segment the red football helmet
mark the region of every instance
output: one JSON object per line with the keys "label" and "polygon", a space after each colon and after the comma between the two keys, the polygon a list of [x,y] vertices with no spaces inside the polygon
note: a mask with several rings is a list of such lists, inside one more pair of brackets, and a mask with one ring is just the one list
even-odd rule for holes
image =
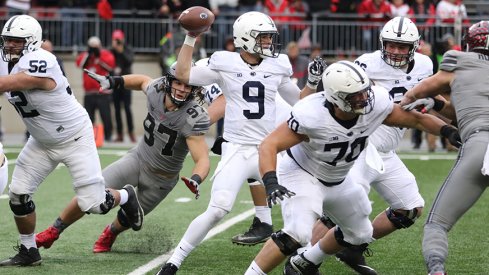
{"label": "red football helmet", "polygon": [[481,21],[474,24],[470,27],[465,35],[464,39],[466,44],[466,51],[476,51],[478,50],[489,51],[489,21]]}

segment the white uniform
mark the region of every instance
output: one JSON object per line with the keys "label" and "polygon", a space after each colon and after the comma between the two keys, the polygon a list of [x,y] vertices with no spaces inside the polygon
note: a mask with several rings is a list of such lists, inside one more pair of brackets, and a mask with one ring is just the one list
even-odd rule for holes
{"label": "white uniform", "polygon": [[[410,172],[397,155],[395,151],[403,137],[406,129],[382,125],[371,135],[370,140],[382,157],[383,167],[381,171],[367,164],[367,159],[371,160],[372,156],[365,151],[360,156],[351,171],[351,176],[355,178],[369,192],[371,185],[393,209],[400,209],[409,210],[418,207],[424,207],[424,201],[420,193],[414,175]],[[388,90],[390,95],[394,102],[399,102],[403,97],[405,92],[432,74],[433,70],[433,65],[429,57],[415,52],[414,59],[408,66],[406,71],[398,68],[394,68],[386,63],[381,57],[381,51],[374,51],[376,52],[364,54],[354,62],[359,65],[365,70],[368,77],[377,85],[382,86]]]}
{"label": "white uniform", "polygon": [[288,124],[289,128],[296,133],[308,136],[309,141],[300,143],[287,150],[287,156],[280,162],[278,173],[280,180],[280,184],[297,195],[282,201],[282,213],[284,220],[284,231],[304,246],[310,241],[312,228],[314,224],[324,211],[342,230],[346,242],[357,245],[371,242],[373,229],[369,217],[371,206],[367,195],[362,188],[349,173],[355,161],[368,144],[368,138],[393,110],[393,104],[384,88],[372,86],[375,96],[375,102],[372,112],[361,116],[348,124],[333,117],[334,109],[333,104],[327,101],[324,93],[319,93],[306,97],[294,106]]}
{"label": "white uniform", "polygon": [[94,140],[92,124],[85,109],[79,104],[71,90],[68,81],[63,75],[54,55],[42,49],[23,55],[9,73],[8,62],[0,61],[0,75],[14,74],[22,71],[29,75],[50,78],[56,82],[56,87],[51,91],[40,90],[18,91],[7,92],[8,100],[16,109],[23,120],[31,136],[20,153],[14,169],[10,186],[10,192],[17,194],[33,194],[44,179],[60,163],[65,164],[73,178],[73,183],[83,212],[105,201],[105,189],[101,171],[101,167]]}
{"label": "white uniform", "polygon": [[213,54],[209,60],[208,66],[196,66],[191,68],[189,84],[194,85],[209,85],[215,82],[221,87],[226,100],[226,105],[224,123],[224,137],[228,142],[222,143],[222,156],[213,176],[213,183],[209,205],[207,210],[192,221],[169,262],[179,265],[185,256],[181,255],[184,250],[186,255],[197,246],[204,238],[210,229],[215,225],[231,210],[242,184],[248,179],[262,181],[258,165],[258,146],[265,137],[274,129],[276,120],[275,99],[278,91],[289,104],[293,104],[299,100],[300,90],[290,79],[292,68],[286,55],[281,55],[277,58],[265,58],[259,65],[251,67],[242,60],[239,53],[221,51]]}

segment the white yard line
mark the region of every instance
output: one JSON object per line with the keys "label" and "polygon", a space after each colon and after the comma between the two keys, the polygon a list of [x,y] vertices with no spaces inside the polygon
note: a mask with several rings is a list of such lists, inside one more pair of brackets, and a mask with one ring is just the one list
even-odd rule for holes
{"label": "white yard line", "polygon": [[[206,236],[203,241],[205,241],[224,231],[235,224],[248,218],[256,213],[254,208],[246,211],[231,218],[223,223],[218,225],[211,230],[209,232]],[[159,267],[169,259],[174,250],[172,250],[152,260],[146,264],[140,267],[129,273],[129,275],[143,275],[152,270]]]}

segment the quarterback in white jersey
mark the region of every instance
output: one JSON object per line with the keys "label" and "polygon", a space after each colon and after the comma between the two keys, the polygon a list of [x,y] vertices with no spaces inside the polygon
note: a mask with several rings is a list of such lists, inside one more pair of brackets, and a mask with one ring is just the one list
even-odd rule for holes
{"label": "quarterback in white jersey", "polygon": [[[231,240],[233,243],[241,245],[255,245],[266,241],[273,232],[273,228],[271,224],[263,221],[271,221],[271,217],[263,216],[271,213],[268,211],[261,211],[264,210],[268,210],[266,203],[266,193],[264,188],[260,181],[253,179],[247,179],[248,183],[250,187],[250,191],[255,208],[256,215],[250,227],[246,232],[233,236]],[[205,90],[203,98],[208,105],[213,105],[209,109],[210,112],[211,122],[215,122],[219,118],[224,117],[225,105],[225,101],[222,90],[216,82],[210,85],[204,86]],[[287,120],[292,107],[281,97],[279,93],[276,93],[275,103],[276,107],[275,127]],[[221,137],[217,137],[211,150],[216,154],[221,155],[222,144],[225,140]],[[207,66],[209,58],[205,58],[196,62],[196,66]]]}
{"label": "quarterback in white jersey", "polygon": [[[357,65],[348,61],[340,61],[329,66],[323,74],[324,92],[306,97],[293,107],[289,120],[281,125],[260,144],[260,171],[269,196],[269,203],[274,204],[281,202],[284,228],[273,234],[251,264],[245,274],[265,274],[269,272],[284,259],[309,242],[313,225],[324,211],[338,225],[314,246],[291,259],[286,266],[286,274],[315,274],[319,265],[326,256],[334,254],[345,247],[357,247],[366,248],[372,240],[373,227],[369,219],[371,207],[367,194],[349,173],[355,161],[368,144],[368,137],[382,124],[419,128],[436,134],[440,134],[440,129],[446,124],[436,117],[413,112],[405,112],[398,105],[393,103],[385,89],[373,86],[363,70]],[[276,173],[276,153],[286,149],[287,155],[281,162]],[[276,181],[278,172],[280,184]]]}
{"label": "quarterback in white jersey", "polygon": [[[190,67],[195,37],[187,36],[178,57],[176,77],[184,82],[194,85],[205,85],[216,83],[222,88],[226,103],[224,121],[224,139],[228,141],[222,144],[222,157],[214,173],[211,197],[207,210],[192,221],[174,253],[160,271],[160,274],[175,274],[185,258],[199,245],[209,231],[213,227],[232,209],[237,195],[243,183],[248,179],[261,180],[258,165],[258,145],[274,128],[276,115],[275,100],[277,91],[291,106],[301,98],[315,91],[325,66],[319,60],[312,64],[316,69],[309,72],[308,84],[302,91],[291,81],[292,67],[286,55],[279,54],[278,31],[272,19],[261,12],[247,12],[240,16],[233,25],[234,44],[240,49],[240,53],[223,51],[214,52],[207,67]],[[271,224],[271,216],[264,197],[264,205],[260,210],[268,220],[262,221]]]}
{"label": "quarterback in white jersey", "polygon": [[113,207],[120,203],[128,216],[131,225],[142,225],[142,209],[133,188],[129,187],[119,190],[105,190],[100,163],[95,144],[92,125],[86,111],[77,101],[53,54],[40,48],[42,41],[42,28],[37,20],[27,14],[11,17],[5,24],[1,34],[2,42],[0,46],[2,57],[0,64],[0,93],[6,93],[9,101],[17,110],[31,135],[18,157],[9,188],[9,203],[20,234],[21,243],[15,256],[0,262],[0,266],[27,266],[38,265],[42,262],[35,240],[34,232],[36,219],[35,205],[31,197],[47,176],[61,163],[65,164],[73,179],[73,186],[76,194],[77,210],[80,214],[87,212],[105,214]]}

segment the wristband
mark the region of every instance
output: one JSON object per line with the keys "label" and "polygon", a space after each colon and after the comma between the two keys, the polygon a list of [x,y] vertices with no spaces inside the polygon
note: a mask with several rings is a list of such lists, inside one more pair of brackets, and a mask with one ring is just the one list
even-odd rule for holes
{"label": "wristband", "polygon": [[306,86],[313,90],[316,90],[318,85],[319,84],[310,83],[312,82],[307,81],[306,85],[308,85]]}
{"label": "wristband", "polygon": [[444,108],[445,102],[432,97],[431,97],[434,101],[434,105],[432,109],[438,112],[439,111]]}
{"label": "wristband", "polygon": [[457,132],[457,129],[449,125],[443,125],[440,129],[440,134],[442,137],[446,137],[448,138],[453,132]]}
{"label": "wristband", "polygon": [[197,174],[193,174],[191,177],[192,180],[196,182],[200,185],[202,181],[202,178]]}
{"label": "wristband", "polygon": [[113,81],[113,85],[112,89],[117,90],[123,89],[124,87],[124,78],[121,76],[113,76],[112,78],[114,82]]}
{"label": "wristband", "polygon": [[266,173],[265,173],[262,178],[263,182],[265,186],[271,184],[278,184],[278,180],[277,178],[276,171],[270,171]]}
{"label": "wristband", "polygon": [[188,35],[186,35],[185,39],[183,44],[187,45],[191,47],[194,47],[196,40],[196,38]]}

